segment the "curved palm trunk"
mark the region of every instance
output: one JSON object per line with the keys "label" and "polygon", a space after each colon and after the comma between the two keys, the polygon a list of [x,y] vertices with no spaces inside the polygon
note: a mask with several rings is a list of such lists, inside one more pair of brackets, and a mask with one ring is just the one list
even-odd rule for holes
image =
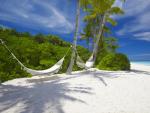
{"label": "curved palm trunk", "polygon": [[77,38],[79,26],[79,22],[80,10],[80,2],[81,1],[77,0],[77,5],[78,3],[77,9],[76,18],[76,22],[75,31],[73,43],[72,52],[70,63],[66,73],[69,74],[71,74],[75,60],[76,54],[75,50],[76,51],[77,42]]}
{"label": "curved palm trunk", "polygon": [[[103,28],[102,33],[99,41],[99,45],[98,49],[99,49],[103,49],[104,45],[104,39],[103,38],[104,30]],[[97,52],[102,51],[100,50]]]}
{"label": "curved palm trunk", "polygon": [[100,26],[98,35],[94,46],[93,53],[94,59],[93,57],[94,64],[95,62],[97,57],[98,47],[99,42],[102,34],[103,33],[103,29],[105,24],[106,18],[105,20],[106,16],[105,14],[101,16],[103,17],[102,18]]}

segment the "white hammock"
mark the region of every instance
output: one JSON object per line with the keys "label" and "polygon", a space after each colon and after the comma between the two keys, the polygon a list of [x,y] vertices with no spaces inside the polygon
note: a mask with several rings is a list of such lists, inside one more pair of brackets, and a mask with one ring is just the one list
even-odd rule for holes
{"label": "white hammock", "polygon": [[85,65],[87,69],[92,68],[94,65],[94,60],[93,53],[90,58],[87,60]]}
{"label": "white hammock", "polygon": [[64,60],[64,56],[62,59],[58,61],[55,65],[48,69],[44,70],[36,70],[30,69],[26,67],[24,67],[24,70],[33,75],[42,75],[46,74],[51,75],[57,73],[58,73],[58,72],[61,68]]}
{"label": "white hammock", "polygon": [[52,67],[45,70],[35,70],[28,68],[21,63],[17,58],[10,50],[7,46],[2,40],[1,38],[0,40],[1,42],[4,46],[11,54],[16,61],[17,59],[17,61],[21,66],[23,69],[24,70],[29,73],[33,75],[46,75],[44,74],[49,75],[54,74],[58,72],[61,68],[64,60],[65,58],[65,57],[69,51],[69,49],[65,56],[61,59],[53,66]]}
{"label": "white hammock", "polygon": [[86,62],[85,64],[84,62],[79,55],[77,51],[76,50],[77,56],[76,63],[78,67],[88,69],[93,67],[94,63],[93,53],[91,56]]}
{"label": "white hammock", "polygon": [[84,62],[78,54],[77,53],[77,57],[76,62],[77,66],[81,68],[85,68],[85,63]]}

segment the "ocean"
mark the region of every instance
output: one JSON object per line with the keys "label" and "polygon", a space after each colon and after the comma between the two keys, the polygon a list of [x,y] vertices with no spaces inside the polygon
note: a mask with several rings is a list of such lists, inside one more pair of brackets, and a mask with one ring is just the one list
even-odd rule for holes
{"label": "ocean", "polygon": [[150,66],[150,61],[131,61],[131,63],[133,63],[145,65]]}

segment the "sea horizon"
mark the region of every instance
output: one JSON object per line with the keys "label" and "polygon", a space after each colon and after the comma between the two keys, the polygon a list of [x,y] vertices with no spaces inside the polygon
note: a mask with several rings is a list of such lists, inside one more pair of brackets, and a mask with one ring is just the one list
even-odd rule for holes
{"label": "sea horizon", "polygon": [[150,60],[136,60],[132,61],[129,62],[139,64],[150,66]]}

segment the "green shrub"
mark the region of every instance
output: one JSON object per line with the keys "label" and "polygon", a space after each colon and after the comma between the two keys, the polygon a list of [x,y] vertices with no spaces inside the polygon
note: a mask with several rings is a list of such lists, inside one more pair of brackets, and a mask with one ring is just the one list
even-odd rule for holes
{"label": "green shrub", "polygon": [[[71,54],[71,52],[70,43],[64,41],[57,36],[53,35],[45,35],[39,34],[35,36],[33,36],[28,33],[20,33],[16,31],[10,29],[4,30],[0,29],[0,38],[2,38],[5,43],[9,48],[15,55],[26,67],[37,70],[42,70],[47,69],[51,67],[57,62],[65,55],[69,48],[70,48],[70,50],[66,57],[61,70],[60,69],[59,73],[63,73],[66,72],[67,69],[70,62]],[[0,42],[0,81],[2,82],[13,79],[17,78],[26,77],[30,77],[31,75],[21,69],[20,65],[18,63],[12,56],[4,47]],[[83,59],[85,61],[89,58],[90,54],[90,52],[86,49],[80,46],[77,46],[78,51],[80,55]],[[79,70],[79,69],[76,65],[75,67],[74,65],[73,70]]]}
{"label": "green shrub", "polygon": [[130,62],[127,57],[126,55],[120,53],[112,54],[113,53],[106,55],[97,66],[98,69],[107,70],[115,70],[113,71],[118,70],[130,70]]}
{"label": "green shrub", "polygon": [[10,73],[0,72],[0,83],[4,82],[5,81],[17,78],[27,77],[31,77],[32,75],[27,73],[24,71],[23,71],[19,74],[18,74],[15,72]]}
{"label": "green shrub", "polygon": [[0,83],[1,83],[8,80],[9,76],[7,73],[0,72]]}

